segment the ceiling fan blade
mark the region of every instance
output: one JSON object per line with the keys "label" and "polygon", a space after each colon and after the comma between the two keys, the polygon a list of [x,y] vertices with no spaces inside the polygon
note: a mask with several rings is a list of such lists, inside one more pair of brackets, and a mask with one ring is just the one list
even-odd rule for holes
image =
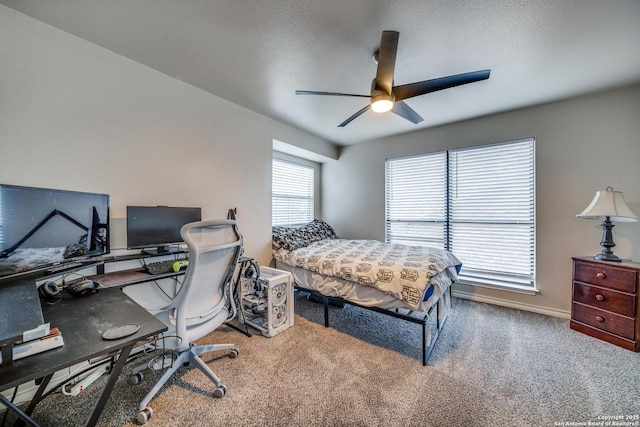
{"label": "ceiling fan blade", "polygon": [[382,33],[377,62],[378,62],[376,78],[376,89],[383,90],[386,94],[390,95],[392,90],[394,73],[396,58],[399,35],[399,33],[395,31],[383,31]]}
{"label": "ceiling fan blade", "polygon": [[391,111],[396,114],[410,121],[415,124],[422,122],[424,119],[416,112],[403,101],[396,101]]}
{"label": "ceiling fan blade", "polygon": [[344,127],[350,123],[352,121],[361,115],[365,112],[370,109],[370,104],[369,104],[351,116],[343,122],[337,126],[340,127]]}
{"label": "ceiling fan blade", "polygon": [[489,79],[490,70],[477,71],[428,80],[394,87],[393,90],[396,101],[405,99],[433,92],[482,80]]}
{"label": "ceiling fan blade", "polygon": [[335,96],[344,96],[359,97],[363,97],[370,98],[370,95],[350,94],[342,93],[330,92],[314,91],[296,90],[296,95],[314,95]]}

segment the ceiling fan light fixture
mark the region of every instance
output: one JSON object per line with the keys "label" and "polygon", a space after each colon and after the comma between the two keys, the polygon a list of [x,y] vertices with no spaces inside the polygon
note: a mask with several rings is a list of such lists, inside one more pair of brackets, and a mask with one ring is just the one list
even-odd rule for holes
{"label": "ceiling fan light fixture", "polygon": [[382,113],[390,111],[393,107],[395,101],[395,97],[393,95],[382,94],[372,97],[371,108],[374,112],[378,113]]}

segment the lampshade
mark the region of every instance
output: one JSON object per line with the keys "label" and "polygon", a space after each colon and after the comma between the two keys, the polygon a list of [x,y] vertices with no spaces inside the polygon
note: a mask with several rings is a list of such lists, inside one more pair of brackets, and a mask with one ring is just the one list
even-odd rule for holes
{"label": "lampshade", "polygon": [[599,220],[605,220],[608,216],[612,221],[619,222],[631,222],[638,221],[638,217],[631,211],[624,200],[622,192],[614,191],[610,186],[604,191],[597,191],[595,197],[587,208],[581,213],[576,216],[580,218]]}

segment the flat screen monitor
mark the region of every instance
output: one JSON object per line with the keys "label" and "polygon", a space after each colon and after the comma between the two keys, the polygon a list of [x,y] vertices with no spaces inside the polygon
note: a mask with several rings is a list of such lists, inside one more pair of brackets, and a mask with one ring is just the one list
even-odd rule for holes
{"label": "flat screen monitor", "polygon": [[197,207],[142,206],[127,206],[127,249],[142,249],[144,253],[158,254],[174,252],[180,249],[178,245],[185,244],[179,232],[183,225],[201,220],[201,208]]}
{"label": "flat screen monitor", "polygon": [[103,194],[0,184],[0,278],[6,278],[53,265],[83,261],[109,253],[109,195]]}

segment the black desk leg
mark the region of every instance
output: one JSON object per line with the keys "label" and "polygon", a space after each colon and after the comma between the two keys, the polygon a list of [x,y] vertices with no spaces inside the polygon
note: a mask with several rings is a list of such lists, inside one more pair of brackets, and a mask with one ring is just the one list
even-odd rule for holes
{"label": "black desk leg", "polygon": [[8,410],[12,410],[20,419],[22,421],[33,427],[39,427],[28,415],[23,412],[3,395],[0,392],[0,401]]}
{"label": "black desk leg", "polygon": [[29,405],[25,411],[26,414],[30,416],[33,412],[36,406],[42,399],[42,397],[54,373],[52,373],[45,376],[40,384],[40,385],[34,396],[31,400]]}
{"label": "black desk leg", "polygon": [[9,342],[5,343],[1,345],[2,365],[3,368],[7,367],[12,366],[13,362],[12,357],[13,359],[13,342],[20,340],[23,337],[19,337]]}
{"label": "black desk leg", "polygon": [[86,425],[89,426],[95,426],[108,400],[114,386],[123,368],[126,363],[131,351],[136,343],[132,343],[124,348],[118,357],[118,359],[112,369],[106,384],[100,396]]}
{"label": "black desk leg", "polygon": [[42,380],[39,387],[34,396],[31,400],[28,406],[25,411],[23,417],[15,408],[14,411],[22,418],[14,423],[14,427],[19,427],[23,426],[25,421],[31,425],[37,425],[30,417],[34,410],[36,406],[42,399],[42,397],[54,373],[52,373],[45,376]]}

